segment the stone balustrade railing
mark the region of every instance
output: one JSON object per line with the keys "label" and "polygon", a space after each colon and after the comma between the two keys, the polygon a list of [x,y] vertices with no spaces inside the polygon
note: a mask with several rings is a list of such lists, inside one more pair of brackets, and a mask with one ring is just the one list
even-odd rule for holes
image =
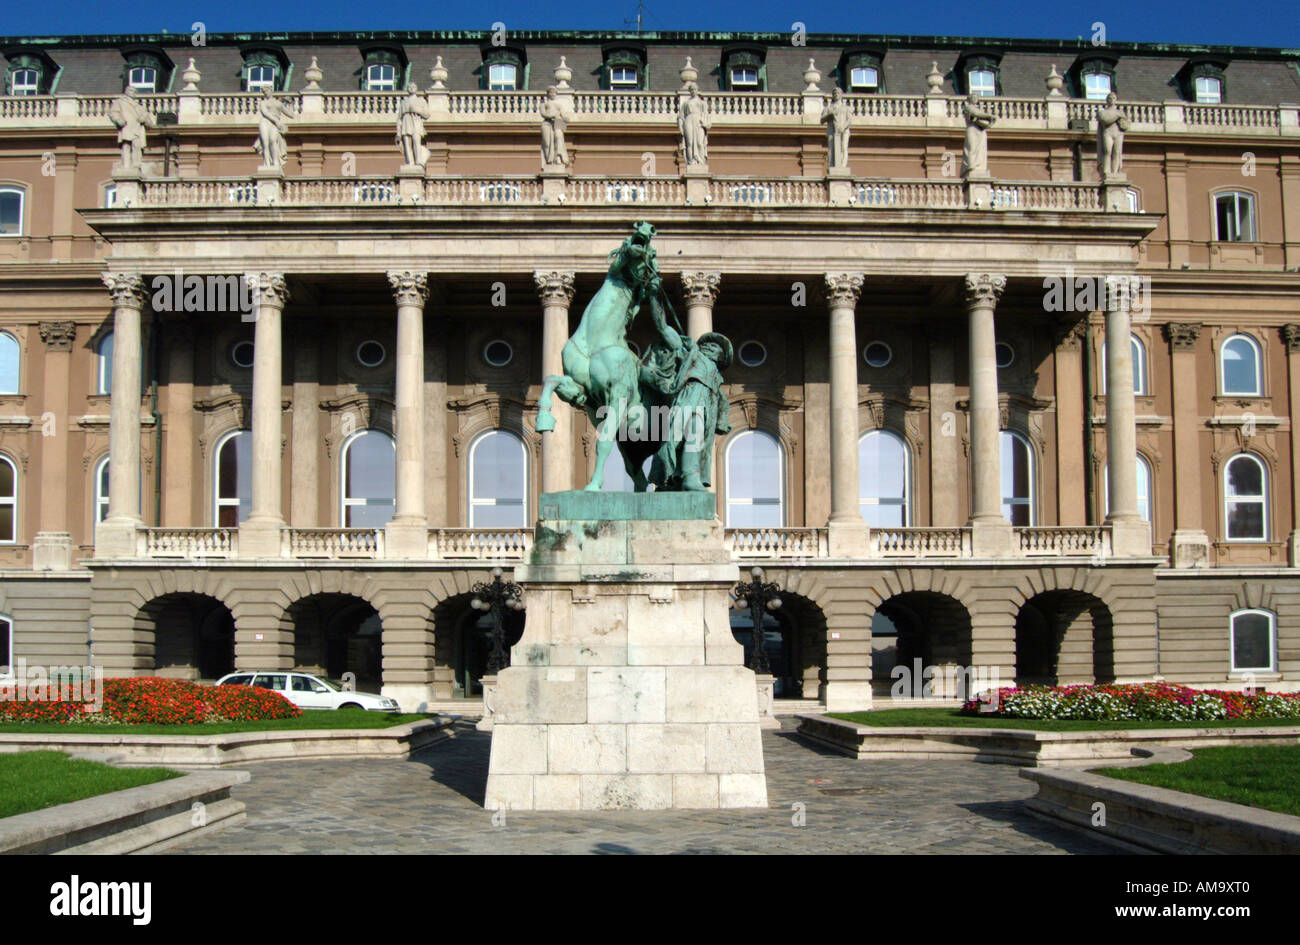
{"label": "stone balustrade railing", "polygon": [[823,558],[827,556],[827,533],[825,529],[799,528],[737,529],[726,529],[726,541],[733,558],[795,559],[804,558]]}
{"label": "stone balustrade railing", "polygon": [[969,557],[971,553],[971,534],[969,528],[883,528],[870,530],[870,548],[873,554],[882,557]]}
{"label": "stone balustrade railing", "polygon": [[137,544],[139,556],[149,558],[232,558],[237,555],[237,529],[221,528],[147,528],[139,530]]}
{"label": "stone balustrade railing", "polygon": [[1025,557],[1104,556],[1110,554],[1110,530],[1104,526],[1077,526],[1073,527],[1028,527],[1015,529],[1019,553]]}
{"label": "stone balustrade railing", "polygon": [[[1120,102],[1133,133],[1178,133],[1300,136],[1300,105],[1214,105],[1173,102]],[[703,94],[715,125],[818,125],[826,100],[826,91],[797,93],[719,92]],[[462,91],[430,90],[427,94],[433,124],[539,122],[538,107],[544,93],[529,91]],[[55,126],[95,127],[111,133],[107,109],[116,96],[62,94],[51,96],[0,96],[0,127]],[[963,125],[960,98],[947,96],[848,95],[858,127],[916,127],[960,129]],[[674,122],[680,97],[677,92],[602,91],[565,91],[560,94],[575,123]],[[301,116],[293,124],[392,124],[402,92],[330,92],[304,90],[281,95]],[[152,113],[174,113],[180,125],[254,125],[257,120],[258,95],[250,93],[183,91],[139,97]],[[1093,121],[1099,103],[1062,97],[1028,98],[989,97],[980,103],[997,117],[996,130],[1068,130],[1072,120]]]}
{"label": "stone balustrade railing", "polygon": [[485,561],[525,560],[533,545],[533,529],[507,529],[503,530],[456,528],[429,529],[429,556],[435,560],[452,560],[461,559]]}
{"label": "stone balustrade railing", "polygon": [[383,557],[384,529],[288,528],[282,530],[281,557],[293,558],[348,559],[373,559]]}

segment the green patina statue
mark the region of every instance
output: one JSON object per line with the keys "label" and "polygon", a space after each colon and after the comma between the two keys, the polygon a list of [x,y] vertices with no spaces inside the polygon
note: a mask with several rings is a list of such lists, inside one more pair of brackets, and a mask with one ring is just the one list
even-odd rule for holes
{"label": "green patina statue", "polygon": [[[650,244],[657,230],[644,220],[633,225],[633,232],[613,254],[605,281],[587,307],[577,328],[562,351],[563,375],[548,376],[544,381],[536,427],[540,433],[555,429],[551,408],[553,396],[584,410],[599,430],[594,471],[586,491],[602,489],[606,461],[616,441],[636,492],[654,484],[657,491],[707,491],[710,484],[713,436],[730,431],[722,373],[733,360],[732,344],[725,336],[710,331],[694,342],[668,324],[668,314],[676,318],[662,288],[655,250]],[[658,337],[639,360],[626,341],[627,330],[642,308],[648,306]],[[646,459],[653,457],[649,477],[642,470]]]}

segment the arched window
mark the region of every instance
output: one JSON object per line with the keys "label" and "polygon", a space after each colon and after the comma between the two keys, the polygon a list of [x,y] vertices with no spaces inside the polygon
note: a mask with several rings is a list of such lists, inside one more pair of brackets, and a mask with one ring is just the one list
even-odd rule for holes
{"label": "arched window", "polygon": [[1000,435],[1002,514],[1014,526],[1032,526],[1035,522],[1035,498],[1032,448],[1026,439],[1018,433],[1003,430]]}
{"label": "arched window", "polygon": [[1224,487],[1225,521],[1228,540],[1261,541],[1267,539],[1267,471],[1263,462],[1252,454],[1239,454],[1228,461],[1224,468]]}
{"label": "arched window", "polygon": [[[1134,395],[1145,395],[1149,393],[1147,386],[1146,355],[1144,343],[1135,335],[1130,337],[1130,354],[1132,366]],[[1100,359],[1100,391],[1104,395],[1107,389],[1107,359],[1104,354]]]}
{"label": "arched window", "polygon": [[6,331],[0,331],[0,394],[18,394],[20,381],[20,346],[15,336]]}
{"label": "arched window", "polygon": [[1238,334],[1230,337],[1223,342],[1220,348],[1221,392],[1226,395],[1262,396],[1261,351],[1255,339],[1247,335]]}
{"label": "arched window", "polygon": [[0,678],[13,677],[13,625],[12,618],[6,615],[0,615]]}
{"label": "arched window", "polygon": [[394,514],[396,461],[394,441],[388,434],[377,430],[365,430],[354,435],[345,442],[342,452],[342,489],[341,518],[342,526],[348,528],[381,528],[389,522]]}
{"label": "arched window", "polygon": [[910,494],[909,453],[905,442],[895,434],[881,429],[864,434],[859,440],[859,502],[862,515],[869,527],[908,527],[911,523],[909,508]]}
{"label": "arched window", "polygon": [[1255,241],[1255,224],[1254,195],[1237,191],[1217,194],[1214,199],[1215,213],[1216,241],[1235,241],[1251,242]]}
{"label": "arched window", "polygon": [[97,525],[108,517],[110,499],[110,457],[106,454],[98,463],[95,468],[94,489],[94,521]]}
{"label": "arched window", "polygon": [[97,366],[96,389],[97,394],[111,394],[112,380],[113,345],[113,332],[106,332],[96,346],[96,362]]}
{"label": "arched window", "polygon": [[229,433],[220,441],[216,451],[214,523],[217,528],[236,528],[248,518],[251,508],[252,439],[251,431],[241,430]]}
{"label": "arched window", "polygon": [[493,430],[479,436],[471,446],[469,457],[470,483],[469,528],[523,528],[527,522],[527,455],[523,441],[512,433],[502,430]]}
{"label": "arched window", "polygon": [[[1152,474],[1150,465],[1143,456],[1138,455],[1136,462],[1137,505],[1138,512],[1143,521],[1152,523]],[[1109,466],[1105,471],[1103,504],[1106,515],[1109,515]]]}
{"label": "arched window", "polygon": [[21,236],[23,233],[25,192],[22,188],[10,186],[0,187],[0,237],[11,236]]}
{"label": "arched window", "polygon": [[18,480],[16,465],[6,456],[0,455],[0,543],[14,543],[17,539],[17,502]]}
{"label": "arched window", "polygon": [[726,526],[743,528],[778,528],[783,526],[783,463],[781,446],[776,438],[765,432],[752,430],[743,432],[732,438],[726,448]]}
{"label": "arched window", "polygon": [[1273,672],[1276,668],[1276,618],[1272,612],[1258,609],[1238,610],[1230,615],[1231,668],[1232,672]]}

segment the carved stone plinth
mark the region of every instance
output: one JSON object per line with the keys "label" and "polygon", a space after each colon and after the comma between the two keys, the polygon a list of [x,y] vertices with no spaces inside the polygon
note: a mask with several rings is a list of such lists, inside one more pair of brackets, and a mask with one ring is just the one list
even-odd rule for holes
{"label": "carved stone plinth", "polygon": [[848,206],[851,201],[853,191],[852,172],[848,167],[830,167],[827,174],[829,197],[832,206]]}
{"label": "carved stone plinth", "polygon": [[1128,178],[1124,174],[1114,175],[1104,175],[1101,187],[1102,192],[1101,199],[1102,207],[1105,212],[1129,212],[1130,208],[1128,192],[1129,184]]}
{"label": "carved stone plinth", "polygon": [[569,168],[564,165],[545,165],[541,173],[543,201],[548,204],[563,202],[566,197],[568,181],[570,176]]}
{"label": "carved stone plinth", "polygon": [[687,167],[683,174],[686,185],[686,196],[687,204],[691,206],[705,206],[708,202],[710,189],[711,173],[707,165],[692,165]]}
{"label": "carved stone plinth", "polygon": [[420,165],[402,165],[397,172],[398,193],[400,202],[408,205],[423,199],[424,189],[425,168]]}
{"label": "carved stone plinth", "polygon": [[284,172],[282,168],[260,165],[254,174],[257,190],[256,205],[263,206],[279,204],[282,199]]}
{"label": "carved stone plinth", "polygon": [[1203,530],[1179,529],[1174,532],[1170,551],[1172,567],[1181,569],[1202,568],[1209,568],[1210,543],[1207,533]]}
{"label": "carved stone plinth", "polygon": [[40,531],[34,536],[32,548],[34,571],[66,571],[72,567],[73,553],[73,544],[71,534],[67,532]]}
{"label": "carved stone plinth", "polygon": [[985,172],[970,171],[965,176],[965,181],[967,192],[967,201],[968,209],[977,210],[989,209],[992,205],[992,177]]}
{"label": "carved stone plinth", "polygon": [[[627,518],[542,519],[530,564],[515,569],[514,577],[524,590],[527,617],[523,636],[511,652],[511,666],[499,672],[492,698],[492,745],[485,804],[488,809],[572,810],[767,807],[755,675],[742,665],[743,649],[731,635],[728,592],[740,575],[724,547],[722,528],[709,507],[708,518],[656,519],[652,506],[674,494],[625,494],[627,508],[604,507]],[[543,495],[540,508],[572,513],[568,492]]]}

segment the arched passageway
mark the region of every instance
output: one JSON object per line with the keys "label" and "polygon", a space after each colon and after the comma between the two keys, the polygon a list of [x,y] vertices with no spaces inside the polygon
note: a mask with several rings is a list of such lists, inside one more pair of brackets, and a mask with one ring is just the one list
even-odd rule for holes
{"label": "arched passageway", "polygon": [[1109,682],[1114,680],[1114,646],[1111,614],[1105,603],[1093,595],[1073,590],[1057,590],[1038,594],[1020,606],[1015,625],[1016,667],[1016,684],[1066,685]]}
{"label": "arched passageway", "polygon": [[155,598],[142,607],[136,619],[136,629],[145,633],[153,647],[153,674],[171,678],[212,681],[234,670],[235,653],[234,644],[235,631],[233,614],[224,603],[209,595],[177,592]]}
{"label": "arched passageway", "polygon": [[966,608],[957,600],[945,594],[918,591],[898,594],[880,603],[872,619],[872,682],[875,695],[897,698],[968,698],[972,689],[985,688],[972,676],[971,620]]}
{"label": "arched passageway", "polygon": [[344,679],[349,674],[357,690],[379,692],[382,684],[382,624],[376,609],[363,599],[351,595],[335,593],[320,593],[301,599],[289,607],[287,616],[294,632],[294,665],[296,669],[322,674],[333,679]]}

